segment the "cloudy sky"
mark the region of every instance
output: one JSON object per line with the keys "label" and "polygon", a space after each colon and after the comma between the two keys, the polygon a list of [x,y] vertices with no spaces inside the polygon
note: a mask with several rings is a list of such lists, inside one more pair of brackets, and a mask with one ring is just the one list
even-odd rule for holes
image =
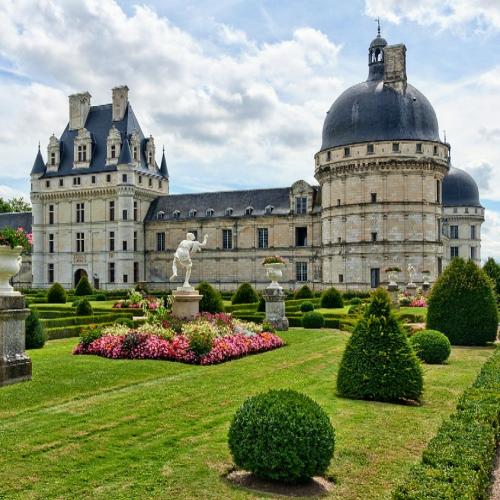
{"label": "cloudy sky", "polygon": [[313,182],[313,155],[320,147],[322,124],[327,109],[343,89],[367,78],[367,47],[376,33],[375,18],[380,16],[383,36],[391,43],[406,43],[409,81],[428,97],[436,110],[442,133],[452,145],[453,164],[470,172],[478,181],[483,203],[488,209],[483,234],[483,257],[500,255],[500,121],[500,1],[494,0],[309,0],[132,0],[1,0],[0,9],[0,195],[9,196],[29,193],[29,174],[40,140],[44,157],[49,136],[61,134],[67,122],[69,93],[90,90],[93,105],[110,102],[110,88],[124,83],[130,87],[130,100],[146,134],[153,134],[157,145],[165,144],[173,193],[246,187],[285,186],[300,178]]}

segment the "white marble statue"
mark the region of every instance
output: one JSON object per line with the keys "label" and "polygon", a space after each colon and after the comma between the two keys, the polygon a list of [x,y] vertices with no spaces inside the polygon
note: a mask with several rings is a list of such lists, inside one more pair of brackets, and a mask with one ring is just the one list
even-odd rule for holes
{"label": "white marble statue", "polygon": [[181,241],[174,255],[174,260],[172,266],[173,273],[169,280],[171,281],[177,278],[178,269],[177,266],[179,264],[186,269],[186,273],[183,288],[191,288],[189,281],[192,267],[191,254],[193,252],[198,252],[202,250],[206,245],[208,237],[206,233],[202,242],[196,241],[195,235],[192,233],[187,233],[185,240]]}
{"label": "white marble statue", "polygon": [[413,277],[415,276],[416,272],[415,267],[411,264],[409,264],[407,269],[409,277],[409,285],[413,285]]}

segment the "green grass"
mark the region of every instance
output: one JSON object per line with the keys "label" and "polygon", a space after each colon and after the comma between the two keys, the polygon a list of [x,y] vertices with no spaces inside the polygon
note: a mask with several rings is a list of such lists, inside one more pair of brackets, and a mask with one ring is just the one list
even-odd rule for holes
{"label": "green grass", "polygon": [[317,311],[325,315],[347,315],[351,306],[352,305],[347,305],[341,308],[318,308],[314,310]]}
{"label": "green grass", "polygon": [[481,365],[492,352],[492,348],[454,348],[448,365],[425,367],[425,401],[422,407],[396,405],[340,399],[335,396],[335,377],[347,337],[338,331],[293,329],[283,334],[288,347],[211,367],[185,365],[171,362],[115,360],[70,354],[76,339],[49,342],[43,350],[29,351],[33,361],[33,381],[0,389],[0,497],[13,498],[215,498],[256,498],[251,493],[230,486],[219,477],[233,465],[227,446],[227,431],[232,415],[247,397],[270,388],[293,388],[306,393],[322,405],[330,416],[337,433],[335,456],[329,470],[336,483],[332,497],[347,499],[387,497],[396,483],[402,480],[444,418],[451,413],[461,392],[474,380]]}
{"label": "green grass", "polygon": [[402,314],[413,314],[418,315],[418,314],[426,316],[427,314],[427,308],[425,307],[400,307],[399,312]]}

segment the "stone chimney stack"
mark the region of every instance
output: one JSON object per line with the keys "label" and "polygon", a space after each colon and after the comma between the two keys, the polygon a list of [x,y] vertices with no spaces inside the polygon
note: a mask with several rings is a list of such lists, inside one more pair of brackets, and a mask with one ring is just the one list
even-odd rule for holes
{"label": "stone chimney stack", "polygon": [[403,44],[396,44],[398,45],[386,46],[384,50],[384,85],[391,87],[405,96],[407,86],[406,63],[406,46]]}
{"label": "stone chimney stack", "polygon": [[127,107],[128,101],[128,94],[129,88],[125,85],[119,86],[112,89],[112,121],[119,121],[123,119]]}
{"label": "stone chimney stack", "polygon": [[85,92],[81,93],[75,94],[69,96],[69,130],[76,130],[84,128],[85,124],[90,108],[90,104],[91,96],[89,92]]}

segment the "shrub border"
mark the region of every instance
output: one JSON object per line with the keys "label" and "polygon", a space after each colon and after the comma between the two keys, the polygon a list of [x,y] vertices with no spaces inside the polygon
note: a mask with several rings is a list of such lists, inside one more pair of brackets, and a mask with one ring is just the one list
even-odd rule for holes
{"label": "shrub border", "polygon": [[442,424],[436,435],[429,443],[423,453],[421,462],[411,468],[406,480],[393,491],[393,499],[402,500],[432,498],[452,499],[456,498],[473,499],[489,499],[489,491],[496,453],[497,444],[500,437],[500,348],[497,348],[493,354],[484,364],[472,387],[465,390],[458,402],[456,412]]}

